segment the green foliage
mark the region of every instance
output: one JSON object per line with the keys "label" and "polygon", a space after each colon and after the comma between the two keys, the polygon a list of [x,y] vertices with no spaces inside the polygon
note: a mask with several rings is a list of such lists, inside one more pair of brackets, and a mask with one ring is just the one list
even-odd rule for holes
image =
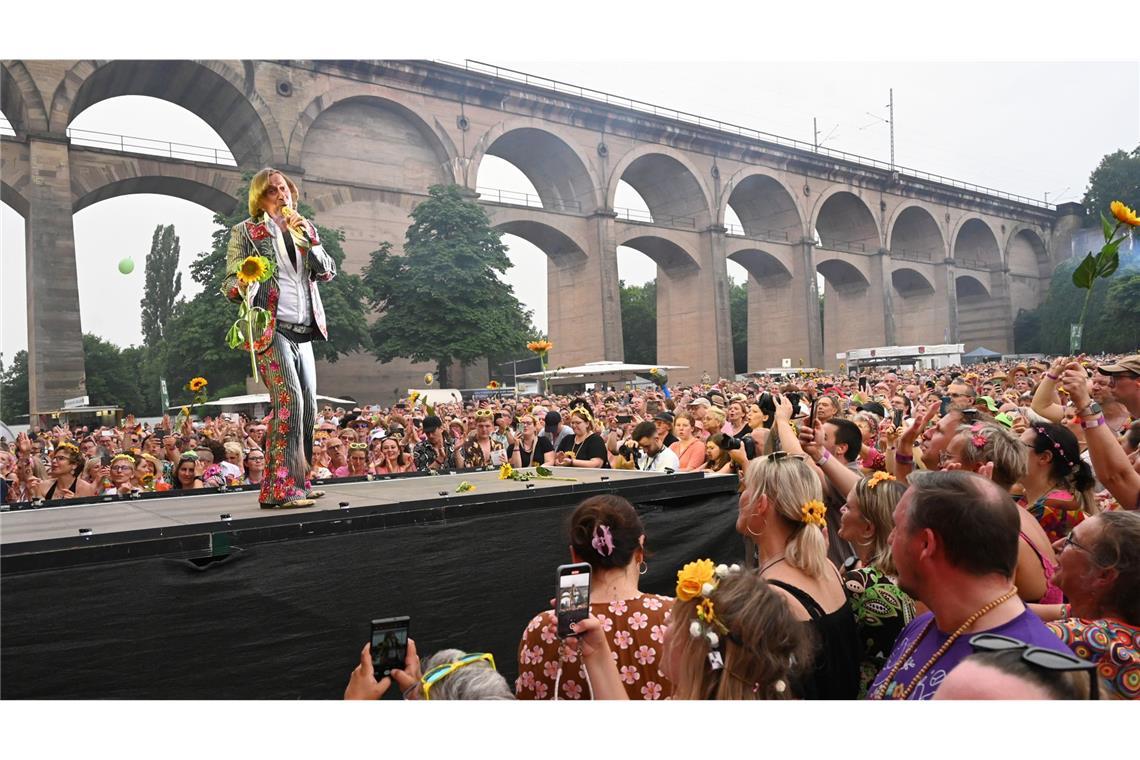
{"label": "green foliage", "polygon": [[166,335],[166,327],[171,317],[176,300],[181,291],[181,274],[178,270],[180,251],[180,242],[172,225],[158,225],[154,232],[151,248],[146,258],[144,295],[140,303],[143,339],[146,345],[153,346],[162,342]]}
{"label": "green foliage", "polygon": [[734,358],[734,373],[741,374],[747,372],[747,353],[748,311],[747,296],[748,288],[747,283],[730,283],[729,301],[732,339]]}
{"label": "green foliage", "polygon": [[657,305],[656,284],[655,280],[640,286],[627,286],[619,280],[625,362],[641,364],[655,364],[657,360],[657,330],[656,309]]}
{"label": "green foliage", "polygon": [[128,411],[138,414],[144,411],[144,400],[139,386],[140,374],[136,363],[140,355],[137,349],[126,357],[123,351],[112,343],[91,334],[83,334],[85,372],[87,380],[87,394],[92,405],[118,405]]}
{"label": "green foliage", "polygon": [[28,354],[26,350],[20,350],[13,356],[11,364],[5,367],[0,355],[0,420],[10,423],[29,414],[29,383]]}
{"label": "green foliage", "polygon": [[384,363],[399,357],[421,362],[436,362],[440,387],[448,387],[447,367],[455,360],[465,365],[507,347],[526,345],[530,315],[519,303],[511,286],[498,279],[511,265],[499,233],[493,230],[480,206],[464,196],[457,185],[429,187],[429,197],[414,209],[401,256],[394,254],[386,241],[375,251],[363,273],[363,291],[372,308],[381,314],[370,329],[373,355]]}
{"label": "green foliage", "polygon": [[[1140,275],[1140,255],[1127,253],[1120,256],[1119,268],[1108,278],[1098,278],[1093,282],[1082,340],[1082,350],[1090,353],[1132,351],[1137,345],[1137,311],[1134,280]],[[1014,323],[1015,350],[1020,353],[1065,354],[1069,352],[1070,323],[1080,322],[1086,292],[1074,285],[1073,274],[1080,262],[1074,259],[1062,262],[1055,270],[1041,304],[1037,309],[1020,313]]]}
{"label": "green foliage", "polygon": [[1102,321],[1110,335],[1117,341],[1115,349],[1123,352],[1132,351],[1140,344],[1140,273],[1128,275],[1114,279],[1108,288]]}
{"label": "green foliage", "polygon": [[1113,201],[1118,199],[1134,210],[1140,203],[1140,146],[1129,152],[1122,150],[1104,156],[1099,164],[1089,177],[1089,184],[1082,200],[1086,213],[1085,226],[1095,226],[1100,219],[1100,214]]}

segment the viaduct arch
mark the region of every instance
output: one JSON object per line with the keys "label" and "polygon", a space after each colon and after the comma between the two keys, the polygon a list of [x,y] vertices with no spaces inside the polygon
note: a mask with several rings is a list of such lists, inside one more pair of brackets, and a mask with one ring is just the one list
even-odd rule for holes
{"label": "viaduct arch", "polygon": [[[1003,351],[1012,348],[1010,324],[1018,309],[1033,307],[1079,222],[1079,206],[1057,207],[851,159],[836,159],[801,145],[779,144],[703,121],[699,123],[444,64],[414,61],[94,61],[8,60],[0,62],[0,105],[17,134],[0,139],[3,200],[27,219],[29,292],[50,281],[59,293],[77,292],[71,213],[103,198],[134,192],[162,192],[220,209],[240,181],[239,173],[270,164],[291,172],[326,224],[345,229],[348,270],[358,269],[380,240],[402,241],[410,212],[435,182],[456,182],[475,194],[478,168],[487,154],[518,166],[538,191],[542,208],[522,208],[480,197],[496,227],[534,242],[549,258],[550,327],[556,365],[623,357],[615,248],[627,244],[658,261],[659,359],[691,368],[675,374],[680,382],[733,373],[725,262],[732,258],[749,272],[749,369],[777,366],[784,357],[834,369],[836,351],[882,343],[959,341]],[[238,168],[93,151],[70,143],[65,129],[75,115],[98,101],[127,94],[161,97],[196,113],[217,131],[237,159]],[[76,295],[73,309],[28,302],[33,410],[39,412],[83,391],[82,347]],[[324,390],[372,399],[383,389],[413,385],[424,368],[349,358],[320,369]],[[652,220],[619,219],[613,204],[618,181],[628,182],[646,201]],[[816,273],[826,280],[823,323],[819,315]],[[732,207],[742,229],[725,227],[727,208]]]}

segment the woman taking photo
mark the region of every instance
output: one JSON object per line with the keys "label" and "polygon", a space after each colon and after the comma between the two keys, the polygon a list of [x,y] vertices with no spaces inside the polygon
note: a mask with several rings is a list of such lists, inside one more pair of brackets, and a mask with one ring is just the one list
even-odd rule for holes
{"label": "woman taking photo", "polygon": [[568,436],[562,440],[553,456],[553,463],[558,466],[597,468],[608,467],[608,459],[605,443],[600,434],[593,430],[594,419],[591,413],[583,406],[573,408],[569,415],[569,423],[574,435]]}
{"label": "woman taking photo", "polygon": [[[626,499],[613,495],[599,495],[583,501],[574,512],[569,521],[570,561],[591,564],[590,613],[599,620],[612,652],[617,652],[617,667],[628,699],[651,700],[668,698],[673,694],[672,683],[660,674],[667,617],[674,600],[668,597],[642,593],[638,585],[639,577],[645,570],[644,526],[635,509]],[[550,699],[592,699],[592,692],[578,651],[557,637],[557,623],[552,609],[535,616],[526,627],[519,645],[519,675],[516,684],[516,697],[521,700]]]}
{"label": "woman taking photo", "polygon": [[694,421],[688,413],[683,412],[676,415],[673,426],[673,432],[678,440],[670,445],[670,449],[677,455],[680,463],[680,471],[692,471],[700,469],[705,463],[706,448],[694,434]]}
{"label": "woman taking photo", "polygon": [[813,651],[815,667],[796,687],[796,695],[811,699],[854,699],[858,693],[860,652],[856,623],[838,572],[827,560],[827,546],[822,529],[826,523],[820,481],[811,467],[799,457],[780,452],[751,461],[746,472],[736,527],[738,533],[755,543],[760,576],[780,591],[795,618],[808,628],[815,644]]}
{"label": "woman taking photo", "polygon": [[864,644],[860,664],[859,698],[863,698],[879,670],[885,665],[898,635],[916,614],[914,601],[896,585],[896,572],[887,540],[894,526],[892,512],[906,489],[889,474],[880,472],[861,479],[851,491],[841,511],[841,520],[838,535],[854,548],[857,561],[844,575],[844,586],[855,617],[860,641]]}
{"label": "woman taking photo", "polygon": [[416,470],[411,456],[402,451],[397,439],[390,437],[385,437],[381,443],[381,460],[374,465],[372,473],[380,475],[410,472]]}
{"label": "woman taking photo", "polygon": [[1041,524],[1051,544],[1062,539],[1081,521],[1100,512],[1092,489],[1095,483],[1090,466],[1081,459],[1079,445],[1075,435],[1065,426],[1053,422],[1029,426],[1019,438],[1028,448],[1027,472],[1019,481],[1022,493],[1017,502]]}
{"label": "woman taking photo", "polygon": [[729,447],[733,439],[723,433],[717,433],[710,436],[705,445],[705,461],[703,466],[699,469],[720,474],[733,473],[739,473],[739,464],[732,456],[732,451]]}
{"label": "woman taking photo", "polygon": [[[678,574],[677,598],[663,648],[662,667],[674,685],[673,698],[692,700],[761,700],[794,698],[791,685],[802,678],[811,662],[811,647],[783,597],[755,573],[736,566],[713,566],[711,559],[688,563]],[[622,674],[614,662],[602,620],[592,616],[576,626],[578,637],[566,640],[569,647],[580,641],[584,660],[597,699],[629,699],[628,690],[623,688]],[[705,588],[711,586],[706,597]]]}

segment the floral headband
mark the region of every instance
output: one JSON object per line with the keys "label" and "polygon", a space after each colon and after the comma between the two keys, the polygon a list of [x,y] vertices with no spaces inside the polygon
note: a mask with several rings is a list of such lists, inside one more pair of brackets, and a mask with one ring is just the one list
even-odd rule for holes
{"label": "floral headband", "polygon": [[577,414],[584,417],[589,422],[594,422],[594,418],[590,411],[583,406],[577,406],[570,410],[569,414]]}
{"label": "floral headband", "polygon": [[74,452],[79,453],[80,451],[79,447],[72,443],[68,441],[63,441],[58,443],[56,447],[56,451],[63,450],[69,450]]}
{"label": "floral headband", "polygon": [[1035,426],[1033,428],[1038,436],[1042,437],[1051,444],[1056,453],[1069,469],[1074,472],[1079,469],[1079,465],[1071,461],[1065,453],[1059,442],[1056,441],[1051,437],[1043,426]]}
{"label": "floral headband", "polygon": [[802,522],[811,525],[822,527],[826,526],[826,507],[820,500],[812,500],[805,503],[801,509]]}
{"label": "floral headband", "polygon": [[133,465],[135,465],[136,461],[134,457],[128,454],[120,453],[111,458],[111,462],[112,464],[117,461],[123,460],[128,461]]}
{"label": "floral headband", "polygon": [[877,486],[882,482],[891,481],[896,481],[895,476],[885,471],[876,471],[870,478],[867,483],[867,487],[873,490]]}
{"label": "floral headband", "polygon": [[741,572],[739,564],[728,566],[722,564],[714,566],[712,560],[704,559],[688,563],[677,574],[676,598],[682,601],[688,601],[700,597],[696,612],[697,618],[691,622],[689,630],[692,637],[697,639],[706,638],[710,648],[708,655],[710,666],[714,671],[724,668],[723,657],[720,650],[722,635],[732,637],[730,632],[723,622],[717,619],[715,613],[715,605],[710,597],[719,585],[720,581],[732,573]]}

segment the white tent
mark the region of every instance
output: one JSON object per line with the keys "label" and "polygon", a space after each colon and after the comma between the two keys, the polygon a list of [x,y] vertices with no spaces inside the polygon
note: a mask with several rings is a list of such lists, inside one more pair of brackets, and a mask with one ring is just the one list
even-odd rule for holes
{"label": "white tent", "polygon": [[[614,361],[599,361],[573,367],[564,367],[560,369],[553,369],[545,373],[549,385],[561,385],[606,382],[622,382],[631,381],[638,376],[649,377],[651,370],[655,368],[662,370],[689,369],[685,366],[675,365],[661,365],[631,364]],[[517,375],[521,379],[542,379],[544,375],[541,371]]]}
{"label": "white tent", "polygon": [[[200,405],[206,407],[218,407],[221,411],[236,410],[247,407],[254,407],[254,415],[262,415],[266,413],[270,404],[269,393],[260,393],[220,398]],[[325,396],[317,394],[316,398],[318,405],[324,403],[351,408],[356,406],[356,402],[351,400]],[[184,405],[180,404],[169,407],[171,411],[180,410]]]}

